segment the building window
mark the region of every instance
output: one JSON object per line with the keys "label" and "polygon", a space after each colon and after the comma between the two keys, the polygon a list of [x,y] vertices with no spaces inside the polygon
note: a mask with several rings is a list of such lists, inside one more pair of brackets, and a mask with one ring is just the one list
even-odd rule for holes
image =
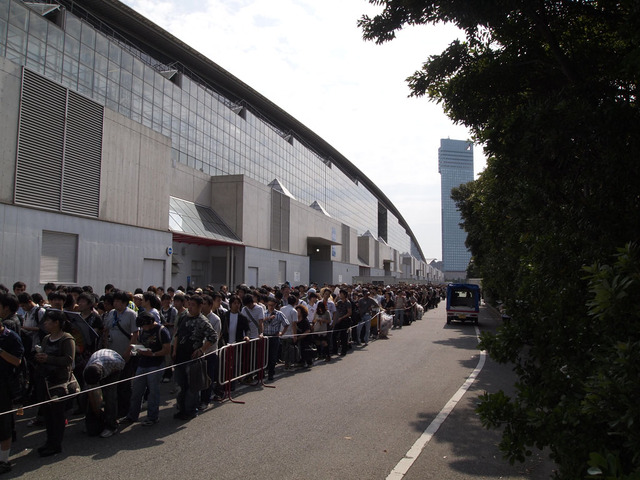
{"label": "building window", "polygon": [[387,208],[383,204],[379,202],[378,205],[378,234],[385,242],[389,243],[388,230],[388,221]]}
{"label": "building window", "polygon": [[77,283],[77,265],[78,243],[78,235],[58,232],[46,231],[42,231],[42,245],[40,263],[40,282],[45,283],[49,282],[70,284]]}

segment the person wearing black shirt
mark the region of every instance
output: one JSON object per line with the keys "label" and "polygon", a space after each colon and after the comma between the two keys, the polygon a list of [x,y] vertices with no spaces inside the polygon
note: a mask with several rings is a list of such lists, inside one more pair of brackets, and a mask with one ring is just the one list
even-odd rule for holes
{"label": "person wearing black shirt", "polygon": [[130,408],[126,418],[120,421],[121,425],[128,424],[138,421],[143,397],[146,389],[149,390],[147,409],[147,420],[141,424],[148,427],[155,424],[159,421],[160,385],[162,377],[162,368],[164,364],[164,357],[170,353],[170,347],[171,337],[166,327],[157,323],[150,312],[141,312],[136,319],[139,330],[138,342],[143,347],[136,349],[136,354],[140,357],[135,378],[134,376]]}
{"label": "person wearing black shirt", "polygon": [[3,325],[16,333],[20,336],[21,324],[20,319],[16,313],[19,307],[19,304],[16,296],[12,294],[0,294],[0,318]]}
{"label": "person wearing black shirt", "polygon": [[178,322],[172,342],[174,348],[172,354],[175,365],[175,380],[180,388],[177,398],[178,411],[173,417],[179,420],[190,420],[196,416],[199,398],[199,391],[193,391],[190,387],[190,371],[192,364],[190,360],[201,357],[212,346],[216,344],[217,334],[207,319],[201,313],[203,301],[202,296],[194,295],[189,300],[189,307],[186,316]]}
{"label": "person wearing black shirt", "polygon": [[11,446],[14,422],[13,414],[2,414],[12,409],[11,381],[16,377],[15,368],[20,365],[24,353],[24,349],[19,335],[11,330],[3,326],[2,322],[0,322],[0,474],[11,471],[11,465],[9,462],[9,455]]}
{"label": "person wearing black shirt", "polygon": [[336,305],[336,311],[334,323],[334,346],[336,341],[339,341],[341,346],[340,352],[340,356],[345,356],[348,349],[348,330],[351,325],[352,306],[348,298],[348,292],[344,289],[340,289],[339,294],[339,300]]}
{"label": "person wearing black shirt", "polygon": [[[45,329],[49,334],[42,340],[42,352],[35,355],[36,369],[35,377],[38,394],[38,400],[46,400],[66,395],[72,392],[69,384],[72,378],[72,367],[75,356],[76,344],[73,336],[63,330],[67,319],[62,311],[48,310],[43,319]],[[61,452],[61,446],[65,430],[67,402],[61,401],[48,403],[43,406],[47,436],[46,444],[38,449],[39,455],[45,457]]]}
{"label": "person wearing black shirt", "polygon": [[297,330],[294,342],[298,343],[301,355],[301,363],[304,368],[308,368],[312,366],[313,362],[313,353],[311,345],[315,342],[311,334],[311,326],[308,317],[308,310],[306,306],[302,305],[297,305],[295,309],[298,315]]}

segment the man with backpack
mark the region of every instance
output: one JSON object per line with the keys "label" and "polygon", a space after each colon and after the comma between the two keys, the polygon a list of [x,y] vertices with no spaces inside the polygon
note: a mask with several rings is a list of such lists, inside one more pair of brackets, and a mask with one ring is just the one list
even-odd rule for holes
{"label": "man with backpack", "polygon": [[175,379],[180,389],[177,398],[178,411],[173,418],[180,420],[190,420],[196,416],[200,397],[200,392],[206,385],[196,388],[195,380],[202,380],[202,376],[195,374],[202,371],[198,362],[190,361],[200,358],[211,347],[215,345],[217,340],[217,335],[211,324],[201,312],[204,301],[200,295],[192,295],[189,300],[188,315],[179,321],[172,340],[173,348],[172,356],[175,363]]}
{"label": "man with backpack", "polygon": [[133,383],[133,389],[129,411],[126,417],[120,421],[120,425],[128,425],[138,421],[145,389],[149,391],[147,407],[147,420],[141,424],[147,426],[155,425],[159,420],[160,386],[164,364],[164,357],[170,353],[171,337],[167,328],[157,323],[153,315],[149,312],[141,312],[136,319],[139,330],[138,341],[142,348],[136,349],[136,355],[140,358]]}
{"label": "man with backpack", "polygon": [[25,348],[28,357],[34,346],[39,344],[46,334],[42,325],[42,318],[44,317],[45,309],[35,303],[28,293],[21,293],[18,297],[18,303],[24,312],[24,321],[22,325],[22,342]]}

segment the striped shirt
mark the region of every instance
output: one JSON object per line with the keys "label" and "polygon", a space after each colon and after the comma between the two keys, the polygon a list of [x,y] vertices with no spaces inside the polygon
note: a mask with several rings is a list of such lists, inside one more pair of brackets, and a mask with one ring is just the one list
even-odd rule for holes
{"label": "striped shirt", "polygon": [[[278,335],[279,332],[290,324],[284,314],[281,311],[275,310],[271,313],[267,311],[265,314],[264,323],[263,322],[264,329],[263,336],[273,336]],[[271,318],[272,314],[275,317]]]}

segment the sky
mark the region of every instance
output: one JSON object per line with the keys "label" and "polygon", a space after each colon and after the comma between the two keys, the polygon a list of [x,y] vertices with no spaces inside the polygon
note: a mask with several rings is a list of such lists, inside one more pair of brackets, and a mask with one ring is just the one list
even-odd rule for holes
{"label": "sky", "polygon": [[[363,14],[374,15],[382,9],[362,0],[123,0],[126,4],[210,59],[273,102],[320,136],[354,164],[384,192],[405,218],[427,258],[442,258],[441,234],[440,179],[437,154],[441,138],[467,140],[471,135],[465,127],[452,124],[439,105],[424,98],[410,98],[406,78],[420,68],[430,55],[441,53],[460,33],[452,26],[421,26],[404,28],[393,41],[380,45],[364,40],[356,22]],[[480,146],[473,148],[476,174],[484,168],[485,161]]]}

